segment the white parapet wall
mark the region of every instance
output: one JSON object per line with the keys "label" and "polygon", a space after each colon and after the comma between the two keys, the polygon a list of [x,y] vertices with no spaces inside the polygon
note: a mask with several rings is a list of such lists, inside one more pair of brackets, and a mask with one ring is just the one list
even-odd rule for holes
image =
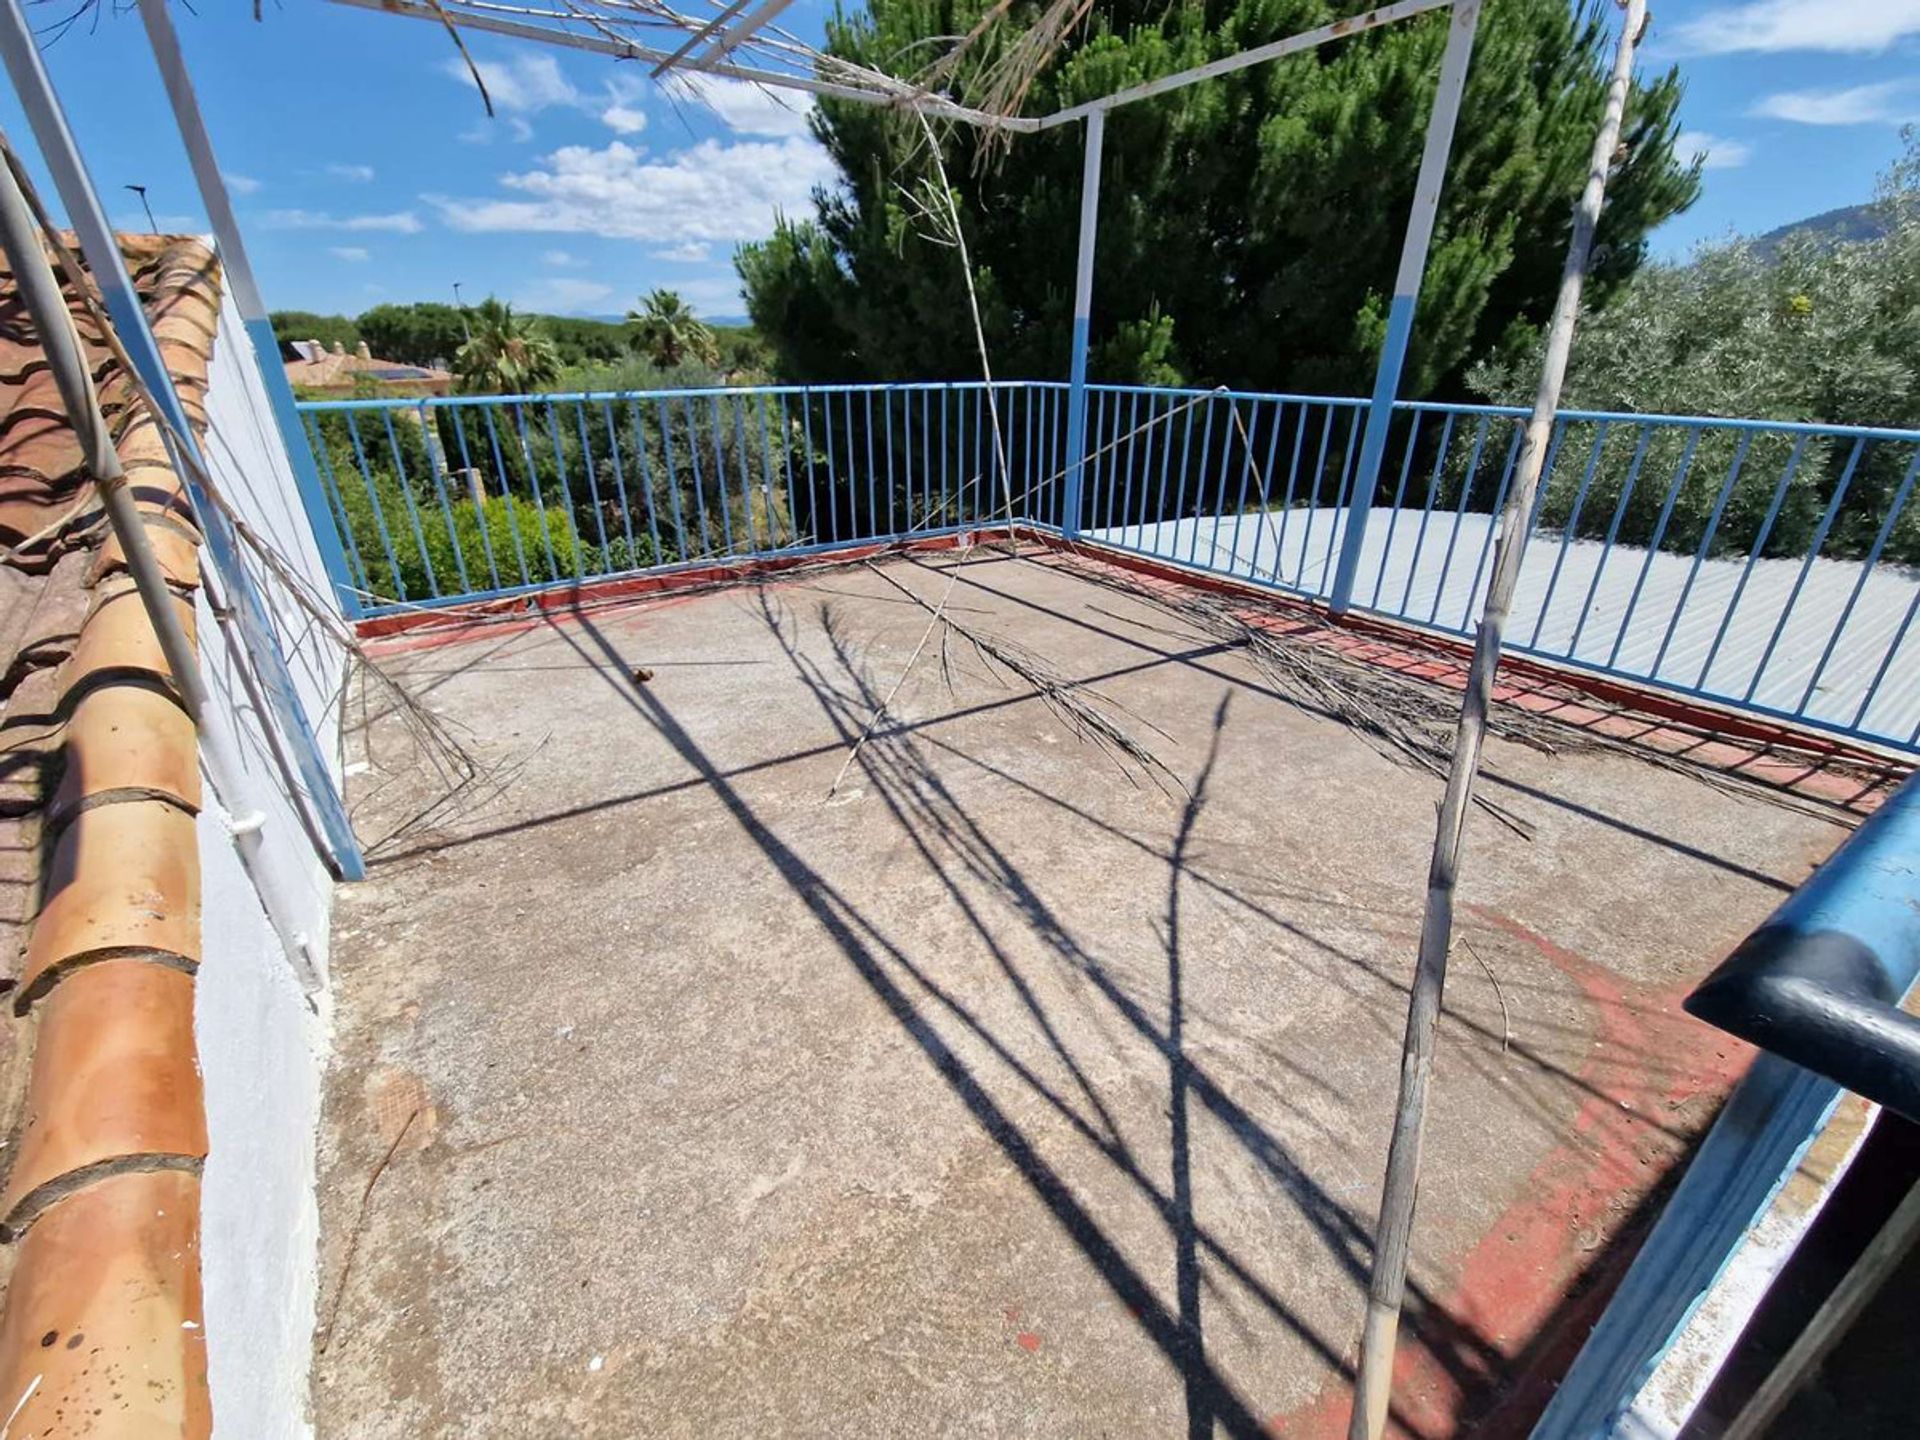
{"label": "white parapet wall", "polygon": [[[309,1435],[307,1378],[317,1297],[316,1127],[328,1030],[326,991],[309,995],[263,907],[260,890],[271,886],[281,912],[306,936],[314,965],[324,978],[333,883],[307,833],[267,739],[270,718],[254,710],[203,590],[197,615],[203,669],[216,698],[216,718],[242,762],[243,804],[263,814],[256,865],[242,866],[225,808],[210,795],[199,826],[203,876],[203,951],[195,1019],[211,1144],[203,1181],[203,1270],[211,1393],[216,1435],[265,1440]],[[206,459],[228,502],[323,596],[328,585],[245,330],[230,297],[224,299],[209,380]],[[263,584],[303,706],[337,779],[343,655],[274,585]]]}

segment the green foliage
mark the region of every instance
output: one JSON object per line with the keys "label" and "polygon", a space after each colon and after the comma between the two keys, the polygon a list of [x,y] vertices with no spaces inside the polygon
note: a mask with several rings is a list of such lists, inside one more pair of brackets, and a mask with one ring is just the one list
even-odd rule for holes
{"label": "green foliage", "polygon": [[463,390],[471,393],[528,394],[559,379],[561,360],[553,342],[535,322],[514,313],[511,305],[490,296],[468,312],[471,338],[459,347],[453,362]]}
{"label": "green foliage", "polygon": [[[1816,235],[1789,236],[1768,256],[1742,238],[1704,245],[1686,263],[1647,266],[1602,310],[1584,315],[1575,336],[1562,407],[1920,428],[1920,137],[1908,130],[1906,155],[1883,179],[1875,210],[1882,224],[1875,238],[1837,243]],[[1864,449],[1824,553],[1854,557],[1868,550],[1913,447],[1882,444]],[[1807,446],[1767,543],[1768,554],[1803,554],[1848,461],[1851,446],[1819,441]],[[1741,472],[1758,478],[1736,488],[1715,534],[1714,549],[1743,548],[1756,536],[1791,447],[1785,440],[1753,444]],[[1663,543],[1682,550],[1698,543],[1737,442],[1729,432],[1715,432],[1698,447]],[[1483,394],[1504,403],[1530,403],[1541,357],[1538,334],[1516,330],[1498,355],[1472,370],[1468,381]],[[1644,487],[1632,497],[1622,531],[1637,539],[1648,536],[1680,454],[1650,454],[1643,463]],[[1579,527],[1584,534],[1605,523],[1631,457],[1610,449]],[[1920,561],[1920,517],[1909,513],[1889,539],[1890,556]]]}
{"label": "green foliage", "polygon": [[586,318],[541,315],[529,317],[537,320],[554,345],[562,366],[568,368],[616,362],[629,349],[629,332],[626,324]]}
{"label": "green foliage", "polygon": [[754,378],[766,378],[772,375],[773,352],[756,329],[750,325],[740,326],[708,325],[718,350],[718,367],[721,372],[734,378],[734,383],[744,383]]}
{"label": "green foliage", "polygon": [[464,334],[461,311],[450,305],[433,302],[417,302],[409,304],[380,304],[362,313],[357,325],[372,354],[380,359],[416,366],[444,365],[462,346]]}
{"label": "green foliage", "polygon": [[318,341],[331,350],[336,343],[351,352],[361,340],[361,333],[355,321],[345,316],[320,314],[297,310],[272,311],[270,318],[276,340],[283,347],[295,341]]}
{"label": "green foliage", "polygon": [[632,328],[636,349],[662,369],[674,368],[690,361],[710,365],[716,364],[720,356],[712,331],[694,315],[681,296],[670,290],[656,288],[646,296],[640,309],[628,312],[627,321]]}
{"label": "green foliage", "polygon": [[[1375,362],[1448,20],[1436,13],[1114,111],[1108,119],[1094,303],[1093,376],[1116,382],[1183,376],[1192,384],[1361,393]],[[1601,6],[1554,0],[1489,0],[1464,101],[1401,393],[1456,391],[1462,367],[1517,322],[1543,319],[1551,301],[1599,110],[1610,46]],[[817,196],[812,219],[783,221],[771,239],[736,254],[755,326],[773,345],[783,377],[809,381],[918,379],[979,373],[958,258],[902,192],[929,183],[921,130],[910,116],[823,98],[818,128],[844,183]],[[998,374],[1059,374],[1067,358],[1081,166],[1080,127],[1014,140],[1004,156],[983,154],[980,133],[957,126],[940,143],[975,267],[984,327]],[[1118,0],[1098,8],[1034,85],[1024,110],[1041,114],[1364,10],[1355,0],[1215,0],[1208,4]],[[1680,80],[1672,72],[1636,89],[1601,231],[1596,301],[1639,266],[1647,232],[1695,198],[1699,176],[1672,158]],[[935,36],[967,33],[988,0],[877,0],[828,24],[832,52],[883,69]],[[993,32],[961,62],[949,86],[964,100],[1008,42]],[[1023,0],[1009,17],[1015,34],[1039,9]]]}
{"label": "green foliage", "polygon": [[[311,416],[328,488],[344,511],[349,555],[379,598],[412,600],[523,585],[570,581],[686,559],[791,545],[797,537],[786,494],[794,437],[782,431],[777,407],[762,411],[757,400],[708,399],[674,402],[624,400],[427,407],[424,424],[416,407],[321,412]],[[621,459],[616,465],[612,437],[618,436]]]}

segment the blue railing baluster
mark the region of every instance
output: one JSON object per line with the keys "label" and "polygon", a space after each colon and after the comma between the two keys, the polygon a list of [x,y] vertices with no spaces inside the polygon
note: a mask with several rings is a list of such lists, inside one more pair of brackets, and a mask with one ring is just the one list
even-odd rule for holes
{"label": "blue railing baluster", "polygon": [[459,439],[463,477],[469,486],[469,493],[466,499],[473,505],[492,587],[497,591],[501,586],[486,508],[474,482],[477,472],[473,464],[464,415],[456,409],[452,415],[456,435]]}
{"label": "blue railing baluster", "polygon": [[667,558],[661,543],[655,497],[656,486],[645,435],[643,409],[637,398],[631,404],[630,412],[635,451],[646,510],[646,523],[654,564],[658,565],[666,562]]}
{"label": "blue railing baluster", "polygon": [[444,481],[439,434],[423,400],[415,411],[427,453],[430,473],[453,555],[462,594],[472,591],[460,539]]}
{"label": "blue railing baluster", "polygon": [[1495,532],[1498,528],[1524,436],[1524,427],[1516,421],[1488,517],[1488,521],[1475,565],[1460,624],[1454,628],[1462,634],[1472,629],[1472,614],[1490,553]]}
{"label": "blue railing baluster", "polygon": [[[557,581],[562,578],[553,547],[549,511],[539,485],[536,463],[533,456],[523,405],[516,402],[513,408],[523,459],[527,469],[529,484],[540,525],[548,564],[548,579]],[[569,513],[569,535],[571,535],[571,518]]]}
{"label": "blue railing baluster", "polygon": [[505,504],[506,514],[523,585],[532,586],[531,572],[527,562],[518,519],[517,502],[511,491],[511,476],[505,461],[493,408],[489,406],[481,410],[486,423],[498,478],[498,485]]}
{"label": "blue railing baluster", "polygon": [[[667,489],[674,529],[677,558],[683,562],[693,559],[687,548],[679,481],[675,463],[669,406],[664,398],[658,402],[658,415],[663,447],[663,459],[668,479]],[[703,534],[702,549],[705,543]]]}
{"label": "blue railing baluster", "polygon": [[1443,557],[1443,561],[1427,623],[1435,623],[1456,548],[1468,500],[1476,477],[1488,430],[1488,417],[1483,416],[1476,427],[1474,439],[1459,496],[1454,509],[1453,523]]}
{"label": "blue railing baluster", "polygon": [[302,420],[310,434],[313,453],[318,457],[320,470],[330,507],[343,540],[349,561],[350,575],[348,579],[363,598],[371,595],[370,582],[332,465],[319,416],[303,415]]}
{"label": "blue railing baluster", "polygon": [[602,401],[603,417],[609,443],[609,453],[619,501],[621,524],[630,566],[636,563],[635,540],[632,523],[631,506],[626,483],[612,401]]}
{"label": "blue railing baluster", "polygon": [[365,454],[354,413],[348,412],[346,417],[349,435],[366,491],[368,495],[396,594],[392,598],[403,602],[409,599],[398,559],[393,546],[390,531]]}
{"label": "blue railing baluster", "polygon": [[1312,489],[1307,500],[1305,528],[1302,535],[1300,560],[1295,573],[1295,589],[1307,589],[1305,578],[1306,566],[1311,550],[1312,539],[1324,471],[1333,426],[1334,406],[1329,403],[1324,406],[1323,423],[1312,478]]}
{"label": "blue railing baluster", "polygon": [[1773,657],[1776,648],[1797,603],[1813,564],[1822,549],[1833,522],[1845,498],[1867,442],[1862,438],[1855,440],[1847,462],[1804,558],[1786,602],[1742,699],[1751,701]]}
{"label": "blue railing baluster", "polygon": [[1698,427],[1690,431],[1673,479],[1664,498],[1662,507],[1606,663],[1610,668],[1615,664],[1655,558],[1659,553],[1672,512],[1689,474],[1702,432]]}
{"label": "blue railing baluster", "polygon": [[1665,633],[1648,672],[1650,676],[1658,676],[1688,603],[1696,578],[1714,539],[1727,502],[1734,489],[1752,438],[1751,433],[1742,433],[1737,442],[1727,475],[1717,495]]}
{"label": "blue railing baluster", "polygon": [[1597,424],[1595,436],[1588,460],[1562,532],[1554,564],[1528,644],[1529,648],[1537,645],[1543,624],[1551,606],[1570,542],[1576,534],[1585,499],[1599,463],[1608,433],[1609,422],[1601,421]]}
{"label": "blue railing baluster", "polygon": [[611,568],[607,565],[608,551],[602,506],[586,420],[584,402],[575,402],[577,427],[582,446],[582,460],[587,480],[602,571]]}
{"label": "blue railing baluster", "polygon": [[[1195,508],[1189,543],[1187,564],[1197,564],[1198,542],[1201,526],[1200,509],[1206,505],[1205,487],[1218,398],[1210,395],[1205,403],[1205,417],[1202,430],[1202,448],[1196,470]],[[1214,512],[1217,527],[1218,503],[1210,507]]]}
{"label": "blue railing baluster", "polygon": [[1394,544],[1398,519],[1400,514],[1421,426],[1422,412],[1414,411],[1409,416],[1409,428],[1383,548],[1369,607],[1377,610]]}
{"label": "blue railing baluster", "polygon": [[1398,611],[1402,615],[1409,614],[1411,592],[1418,573],[1425,539],[1438,493],[1439,484],[1447,457],[1450,453],[1456,417],[1454,413],[1448,411],[1430,476],[1419,527],[1417,532]]}
{"label": "blue railing baluster", "polygon": [[553,448],[557,481],[560,487],[566,527],[571,540],[576,578],[584,578],[583,537],[575,521],[575,509],[554,403],[550,398],[545,406],[548,422],[548,432]]}
{"label": "blue railing baluster", "polygon": [[393,425],[391,410],[383,410],[382,417],[384,428],[394,462],[397,484],[416,544],[431,594],[437,598],[442,593],[425,538],[425,534],[414,499],[410,482]]}
{"label": "blue railing baluster", "polygon": [[1593,602],[1635,487],[1653,432],[1651,424],[1643,424],[1632,458],[1611,518],[1602,549],[1589,584],[1586,599],[1566,652],[1571,657],[1577,656],[1579,642],[1587,618],[1592,612]]}
{"label": "blue railing baluster", "polygon": [[1808,437],[1802,434],[1796,441],[1773,494],[1769,507],[1753,542],[1736,586],[1699,674],[1694,683],[1696,690],[1705,688],[1706,678],[1720,650],[1756,565],[1763,551],[1798,468]]}

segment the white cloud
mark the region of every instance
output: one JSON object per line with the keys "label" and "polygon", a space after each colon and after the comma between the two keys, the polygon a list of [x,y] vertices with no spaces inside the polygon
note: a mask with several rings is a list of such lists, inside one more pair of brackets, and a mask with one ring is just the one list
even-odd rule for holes
{"label": "white cloud", "polygon": [[1805,51],[1856,53],[1881,51],[1903,37],[1920,33],[1920,4],[1913,0],[1847,0],[1839,5],[1832,0],[1754,0],[1750,3],[1718,8],[1677,24],[1670,33],[1675,45],[1689,52],[1708,54]]}
{"label": "white cloud", "polygon": [[[551,55],[516,54],[506,61],[478,61],[477,68],[498,118],[506,123],[512,139],[523,141],[531,137],[533,129],[527,117],[548,109],[572,109],[594,115],[612,130],[625,136],[643,131],[649,120],[641,105],[641,83],[615,72],[598,91],[584,91],[575,85]],[[472,85],[473,75],[463,59],[451,56],[439,65],[440,72],[457,81]],[[487,143],[498,131],[482,121],[458,136],[469,143]]]}
{"label": "white cloud", "polygon": [[733,315],[744,313],[745,304],[741,291],[741,283],[736,275],[722,275],[688,281],[677,281],[671,286],[700,316]]}
{"label": "white cloud", "polygon": [[372,165],[336,162],[325,165],[325,173],[330,177],[353,183],[369,183],[376,177]]}
{"label": "white cloud", "polygon": [[604,300],[613,291],[610,285],[577,277],[548,276],[540,278],[522,290],[513,303],[520,309],[551,313],[572,313]]}
{"label": "white cloud", "polygon": [[329,247],[328,253],[336,259],[350,263],[364,263],[371,258],[370,251],[364,247],[354,246]]}
{"label": "white cloud", "polygon": [[[577,106],[583,99],[552,55],[534,53],[517,53],[505,61],[478,61],[476,67],[496,111],[532,113],[555,106]],[[438,68],[442,73],[459,82],[472,86],[473,75],[464,59],[455,56],[446,58]]]}
{"label": "white cloud", "polygon": [[457,134],[456,138],[464,144],[489,144],[501,135],[503,125],[507,137],[511,142],[524,143],[533,138],[534,128],[523,116],[504,114],[491,117],[483,115],[471,126]]}
{"label": "white cloud", "polygon": [[638,133],[646,128],[648,118],[642,110],[620,103],[613,103],[600,113],[600,120],[617,133],[625,135]]}
{"label": "white cloud", "polygon": [[238,173],[222,172],[222,177],[228,189],[236,195],[248,196],[258,192],[263,184],[257,179]]}
{"label": "white cloud", "polygon": [[776,214],[806,207],[814,187],[832,181],[835,169],[822,147],[809,140],[790,138],[779,141],[724,142],[710,139],[659,160],[648,159],[644,151],[617,140],[602,148],[566,146],[545,157],[541,168],[501,176],[501,183],[518,198],[460,198],[425,195],[452,228],[470,232],[512,231],[587,234],[672,245],[691,241],[728,243],[761,237],[771,232]]}
{"label": "white cloud", "polygon": [[705,241],[689,241],[651,253],[653,258],[666,261],[694,263],[707,261],[710,257],[710,247]]}
{"label": "white cloud", "polygon": [[562,249],[550,249],[542,252],[541,260],[544,265],[555,268],[581,268],[589,262]]}
{"label": "white cloud", "polygon": [[1705,170],[1737,168],[1747,163],[1752,155],[1752,147],[1749,143],[1700,131],[1686,131],[1677,136],[1674,146],[1675,157],[1684,164],[1700,159]]}
{"label": "white cloud", "polygon": [[1899,123],[1913,116],[1914,106],[1899,97],[1908,87],[1906,82],[1896,80],[1835,89],[1782,92],[1764,97],[1752,108],[1753,115],[1813,125],[1846,125],[1870,123]]}
{"label": "white cloud", "polygon": [[261,222],[268,228],[298,230],[339,230],[359,232],[380,231],[408,234],[418,233],[425,227],[411,210],[381,214],[364,214],[337,216],[328,212],[299,209],[268,210]]}
{"label": "white cloud", "polygon": [[690,99],[709,107],[731,130],[741,134],[779,138],[805,137],[810,134],[808,123],[812,104],[744,81],[684,74],[668,78],[664,86],[679,99]]}

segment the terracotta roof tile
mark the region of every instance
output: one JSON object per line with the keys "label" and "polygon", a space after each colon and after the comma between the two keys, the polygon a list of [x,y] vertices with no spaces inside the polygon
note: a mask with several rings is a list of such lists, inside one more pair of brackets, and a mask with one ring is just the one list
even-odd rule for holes
{"label": "terracotta roof tile", "polygon": [[55,988],[42,1003],[33,1059],[33,1078],[12,1168],[0,1198],[0,1221],[10,1234],[21,1234],[56,1196],[62,1178],[132,1156],[169,1156],[184,1161],[205,1159],[207,1140],[193,1034],[194,986],[190,975],[135,959],[89,965]]}
{"label": "terracotta roof tile", "polygon": [[[16,539],[62,521],[46,552],[10,557],[11,570],[37,566],[35,597],[9,572],[3,593],[28,602],[23,620],[0,631],[7,658],[0,682],[0,844],[34,860],[7,890],[16,905],[38,906],[24,945],[6,947],[24,960],[14,1008],[35,1008],[37,1039],[22,1127],[0,1203],[0,1215],[21,1238],[0,1324],[0,1408],[33,1389],[6,1434],[205,1437],[210,1428],[198,1270],[198,1167],[207,1145],[193,1034],[193,978],[200,947],[197,742],[149,620],[82,473],[82,455],[15,287],[0,273],[0,539]],[[159,430],[111,359],[93,319],[69,296],[103,410],[187,635],[192,638],[199,532]],[[163,237],[130,237],[126,252],[190,417],[201,425],[219,301],[218,266],[204,244]]]}
{"label": "terracotta roof tile", "polygon": [[[171,673],[141,601],[130,579],[104,582],[75,649],[61,676],[62,694],[71,695],[103,676],[142,675],[171,686]],[[190,641],[194,635],[194,612],[191,603],[176,597],[176,606]]]}
{"label": "terracotta roof tile", "polygon": [[[148,543],[165,578],[177,588],[185,590],[199,585],[198,537],[175,528],[156,523],[145,526]],[[89,572],[89,583],[94,585],[107,576],[127,573],[125,551],[116,533],[105,534]]]}
{"label": "terracotta roof tile", "polygon": [[198,811],[202,799],[194,726],[189,716],[171,694],[139,686],[115,685],[91,689],[78,702],[65,728],[63,766],[58,785],[46,807],[49,818],[61,823],[83,806],[110,797],[167,799],[185,810]]}
{"label": "terracotta roof tile", "polygon": [[65,971],[79,962],[131,952],[153,953],[196,964],[200,954],[199,867],[192,814],[164,801],[130,801],[81,810],[59,833],[47,873],[45,902],[31,930],[15,1004],[21,1014]]}
{"label": "terracotta roof tile", "polygon": [[104,1178],[47,1212],[20,1240],[0,1329],[0,1394],[13,1414],[11,1435],[42,1440],[153,1440],[153,1436],[206,1435],[210,1429],[199,1261],[199,1177],[189,1172],[157,1171]]}

